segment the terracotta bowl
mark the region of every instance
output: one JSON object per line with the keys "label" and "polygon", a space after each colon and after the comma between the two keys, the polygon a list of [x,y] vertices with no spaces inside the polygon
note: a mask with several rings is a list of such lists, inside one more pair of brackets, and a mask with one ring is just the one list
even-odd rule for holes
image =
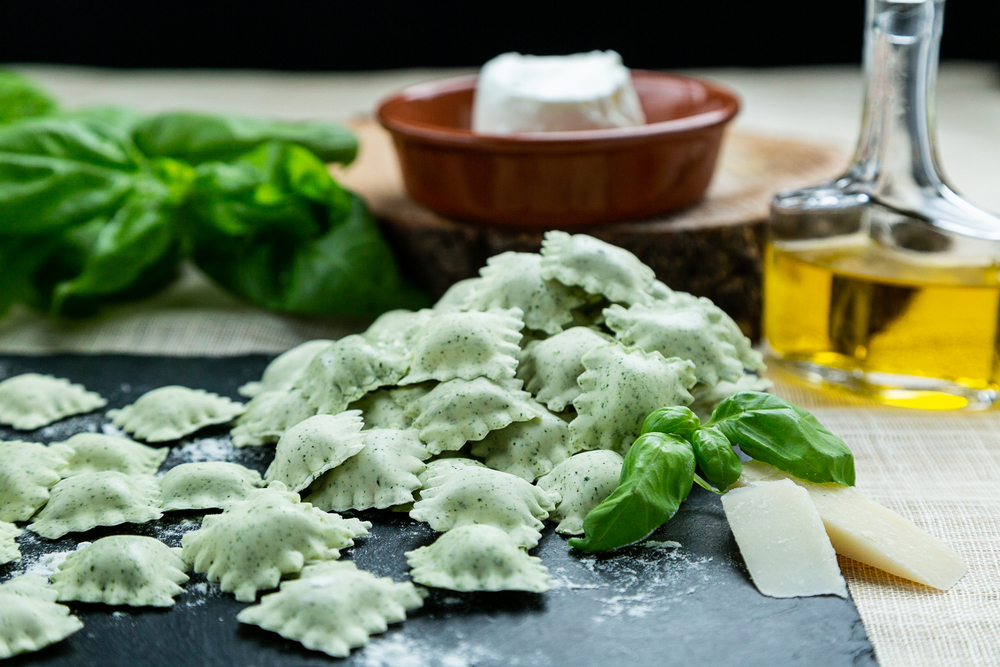
{"label": "terracotta bowl", "polygon": [[377,111],[380,123],[392,133],[407,191],[413,199],[448,217],[515,227],[567,228],[648,217],[690,205],[702,197],[712,178],[726,123],[739,111],[739,100],[732,92],[714,83],[680,75],[633,70],[633,80],[648,121],[645,125],[627,128],[523,134],[505,136],[472,133],[470,126],[476,76],[452,77],[411,86],[383,101]]}

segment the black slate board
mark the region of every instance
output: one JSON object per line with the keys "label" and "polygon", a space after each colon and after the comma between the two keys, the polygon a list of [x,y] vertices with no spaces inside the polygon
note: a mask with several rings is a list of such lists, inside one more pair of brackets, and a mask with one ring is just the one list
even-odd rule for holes
{"label": "black slate board", "polygon": [[[161,667],[179,665],[293,667],[336,664],[364,667],[452,667],[508,665],[603,667],[618,665],[807,665],[811,667],[876,665],[873,651],[853,602],[832,596],[780,600],[761,596],[750,582],[717,497],[696,487],[676,517],[649,539],[680,542],[681,548],[647,543],[604,557],[574,554],[549,526],[536,550],[557,581],[557,588],[545,594],[515,593],[458,594],[434,590],[421,610],[345,660],[333,659],[258,628],[239,624],[234,617],[245,606],[195,574],[173,608],[158,610],[69,603],[86,628],[55,647],[6,661],[5,665]],[[237,386],[259,377],[268,357],[192,358],[105,356],[0,357],[0,379],[28,371],[48,373],[82,383],[109,399],[108,409],[126,405],[151,388],[171,384],[199,387],[237,398]],[[360,516],[375,523],[370,535],[344,554],[363,568],[399,580],[406,580],[405,551],[432,542],[434,531],[400,513],[364,512]],[[0,567],[0,578],[5,580],[48,553],[72,549],[77,542],[120,533],[149,534],[178,547],[183,533],[198,527],[198,514],[168,515],[160,522],[104,528],[50,542],[25,531],[21,538],[23,560]],[[232,448],[225,428],[215,428],[175,445],[163,468],[206,456],[236,461],[263,472],[272,455],[272,448]],[[0,427],[0,438],[52,442],[84,430],[102,430],[103,411],[26,433]]]}

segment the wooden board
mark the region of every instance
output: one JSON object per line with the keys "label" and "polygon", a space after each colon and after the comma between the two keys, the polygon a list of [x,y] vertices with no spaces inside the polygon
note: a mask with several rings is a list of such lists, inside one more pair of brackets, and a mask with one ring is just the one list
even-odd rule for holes
{"label": "wooden board", "polygon": [[[659,218],[591,227],[586,232],[630,250],[655,270],[659,278],[674,288],[710,298],[731,314],[749,336],[758,337],[761,308],[761,261],[768,204],[773,193],[782,188],[803,186],[837,175],[847,163],[847,155],[834,147],[742,133],[730,133],[724,144],[716,177],[705,199],[694,206]],[[389,134],[373,121],[367,120],[355,124],[362,145],[358,158],[349,168],[335,170],[341,182],[365,196],[408,275],[437,298],[454,282],[476,275],[488,257],[507,250],[538,251],[543,232],[509,230],[444,218],[407,197]]]}

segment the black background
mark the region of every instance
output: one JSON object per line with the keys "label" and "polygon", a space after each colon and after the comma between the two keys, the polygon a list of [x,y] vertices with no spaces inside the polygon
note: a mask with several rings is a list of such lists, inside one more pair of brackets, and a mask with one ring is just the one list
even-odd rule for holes
{"label": "black background", "polygon": [[[617,0],[595,3],[524,0],[354,0],[246,0],[242,2],[135,0],[0,0],[0,62],[38,62],[120,67],[191,67],[311,70],[355,70],[408,67],[479,66],[489,58],[509,50],[540,54],[561,54],[608,47],[619,50],[628,66],[639,68],[673,68],[719,66],[770,66],[860,62],[864,11],[863,0],[718,0],[714,2]],[[943,58],[1000,61],[1000,3],[995,0],[953,0],[948,3],[942,51]]]}

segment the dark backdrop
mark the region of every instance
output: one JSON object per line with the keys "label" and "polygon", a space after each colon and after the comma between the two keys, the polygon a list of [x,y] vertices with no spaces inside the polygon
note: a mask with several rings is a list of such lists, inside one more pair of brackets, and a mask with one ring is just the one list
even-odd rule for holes
{"label": "dark backdrop", "polygon": [[[766,66],[859,62],[864,10],[863,0],[605,0],[601,2],[547,2],[536,0],[245,0],[241,2],[137,0],[0,0],[0,62],[38,62],[123,67],[230,67],[308,70],[340,70],[435,66],[477,66],[496,54],[511,50],[539,54],[560,54],[600,48],[618,49],[629,66],[640,68],[670,68],[716,66]],[[1000,57],[1000,0],[952,0],[947,7],[943,57],[997,61]]]}

